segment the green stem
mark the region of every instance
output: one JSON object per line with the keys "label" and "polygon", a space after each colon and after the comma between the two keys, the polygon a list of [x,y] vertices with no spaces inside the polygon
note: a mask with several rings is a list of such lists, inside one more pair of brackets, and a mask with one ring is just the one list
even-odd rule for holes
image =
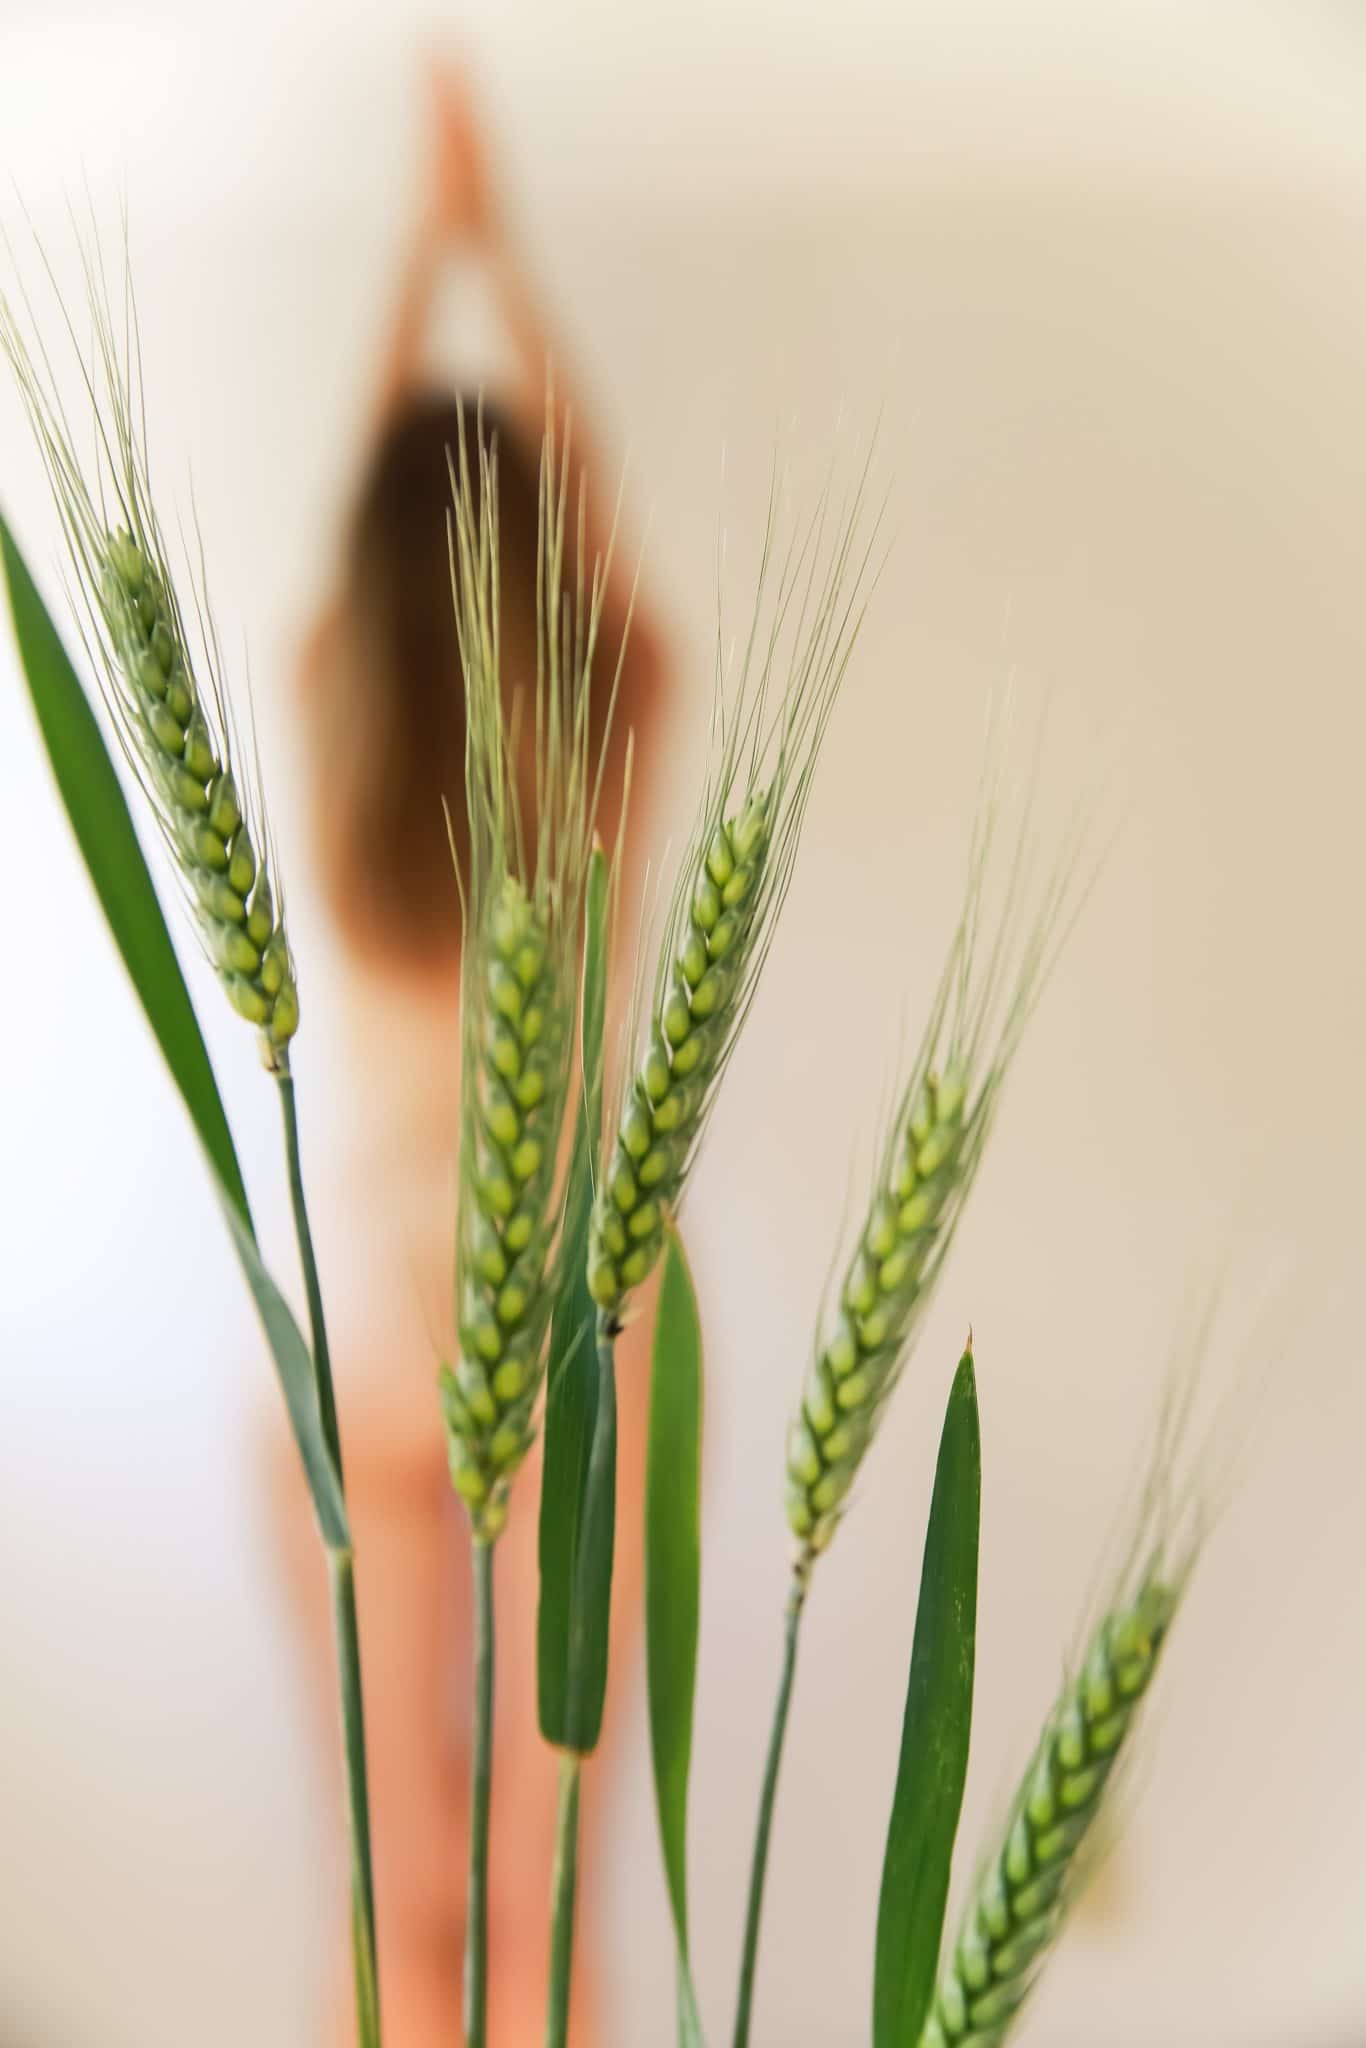
{"label": "green stem", "polygon": [[293,1078],[286,1064],[278,1075],[285,1129],[285,1140],[294,1220],[309,1309],[315,1379],[321,1422],[340,1482],[343,1478],[341,1445],[321,1291],[303,1187],[297,1111]]}
{"label": "green stem", "polygon": [[339,1550],[329,1552],[343,1720],[347,1788],[347,1811],[351,1874],[353,1959],[359,2048],[380,2048],[381,2036],[364,1720],[352,1553]]}
{"label": "green stem", "polygon": [[581,1757],[566,1751],[561,1755],[552,1888],[552,1937],[545,2048],[565,2048],[568,2034],[576,1895]]}
{"label": "green stem", "polygon": [[487,2027],[488,1869],[492,1770],[495,1639],[492,1542],[475,1541],[473,1547],[475,1606],[475,1686],[471,1816],[464,1989],[464,2023],[467,2048],[485,2048]]}
{"label": "green stem", "polygon": [[795,1672],[799,1630],[807,1588],[805,1569],[799,1566],[787,1605],[782,1671],[769,1742],[754,1845],[737,2008],[732,2048],[745,2048],[748,2043],[771,1828]]}
{"label": "green stem", "polygon": [[[375,1911],[361,1666],[352,1550],[337,1548],[328,1550],[343,1730],[351,1878],[351,1923],[359,2048],[381,2048]],[[304,1193],[294,1081],[285,1063],[278,1070],[292,1206],[310,1316],[315,1383],[321,1423],[339,1481],[344,1493],[340,1436],[320,1285]]]}

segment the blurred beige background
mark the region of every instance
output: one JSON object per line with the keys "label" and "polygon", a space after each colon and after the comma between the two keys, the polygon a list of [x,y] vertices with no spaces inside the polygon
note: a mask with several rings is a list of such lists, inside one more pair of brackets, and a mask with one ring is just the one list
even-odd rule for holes
{"label": "blurred beige background", "polygon": [[[631,503],[702,704],[721,516],[742,583],[776,438],[802,484],[879,410],[895,543],[820,780],[788,919],[693,1194],[690,1224],[710,1321],[708,1525],[694,1822],[697,1947],[711,2014],[728,2010],[754,1792],[779,1642],[781,1443],[855,1149],[882,1103],[899,1019],[923,1009],[952,915],[989,695],[1013,672],[1028,704],[1051,695],[1055,789],[1126,756],[1129,820],[1033,1034],[911,1379],[813,1603],[777,1838],[758,2032],[777,2048],[865,2039],[873,1918],[937,1414],[967,1320],[977,1331],[986,1459],[979,1701],[965,1840],[984,1822],[1048,1697],[1189,1282],[1233,1247],[1242,1284],[1282,1270],[1290,1338],[1245,1483],[1197,1585],[1150,1724],[1140,1813],[1024,2035],[1057,2048],[1343,2048],[1366,2037],[1366,1644],[1361,1603],[1366,1402],[1359,1314],[1366,989],[1360,904],[1366,653],[1366,14],[1350,5],[783,5],[460,9],[8,4],[0,18],[0,152],[45,236],[61,234],[65,193],[127,185],[162,473],[194,478],[229,647],[247,633],[265,737],[287,755],[283,665],[328,546],[408,190],[414,61],[434,31],[474,53],[495,108],[524,232],[632,474]],[[206,1185],[69,847],[5,646],[0,649],[0,867],[8,879],[0,1325],[0,2041],[43,2048],[300,2048],[322,1977],[331,1759],[315,1760],[248,1456],[267,1380]],[[610,1854],[594,1880],[617,1923],[612,2044],[665,2044],[669,1948],[642,1723],[610,1798]],[[247,1036],[204,1007],[267,1229],[284,1223],[272,1118]],[[51,532],[14,404],[0,398],[0,490],[41,560]],[[326,986],[316,910],[300,899],[295,933],[307,986]],[[321,1027],[299,1082],[318,1119],[330,1053]],[[286,861],[295,824],[284,760],[272,776]],[[679,734],[680,802],[696,750],[693,707]]]}

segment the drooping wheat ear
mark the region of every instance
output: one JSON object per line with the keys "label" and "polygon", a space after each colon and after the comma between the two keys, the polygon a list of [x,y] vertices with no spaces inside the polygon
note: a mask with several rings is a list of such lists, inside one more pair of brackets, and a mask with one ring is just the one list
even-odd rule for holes
{"label": "drooping wheat ear", "polygon": [[1001,2048],[1034,1984],[1090,1865],[1087,1838],[1117,1778],[1140,1707],[1148,1692],[1209,1527],[1208,1450],[1189,1460],[1181,1455],[1208,1316],[1178,1376],[1174,1374],[1153,1447],[1134,1532],[1123,1563],[1103,1596],[1079,1665],[1053,1706],[997,1841],[980,1871],[940,1978],[919,2048]]}
{"label": "drooping wheat ear", "polygon": [[462,984],[462,1124],[457,1255],[458,1362],[441,1376],[451,1474],[481,1541],[493,1540],[503,1525],[511,1480],[530,1446],[559,1264],[557,1187],[561,1133],[577,1075],[574,1023],[584,891],[622,654],[592,718],[592,672],[607,564],[599,563],[585,592],[584,506],[580,495],[575,584],[566,588],[567,444],[559,454],[551,426],[542,451],[538,564],[538,653],[533,745],[535,819],[521,818],[517,748],[525,724],[501,684],[496,451],[476,435],[475,468],[463,430],[453,471],[452,576],[467,707],[466,797],[470,826]]}
{"label": "drooping wheat ear", "polygon": [[16,310],[0,292],[0,345],[14,373],[53,491],[73,572],[72,608],[116,731],[170,851],[196,930],[236,1012],[259,1028],[267,1065],[282,1071],[299,1019],[298,991],[282,906],[270,881],[267,839],[259,827],[259,777],[235,771],[216,634],[202,581],[190,576],[199,647],[193,645],[154,506],[147,459],[140,349],[130,283],[126,280],[117,331],[103,269],[87,254],[85,266],[93,342],[87,355],[63,309],[92,420],[89,460],[83,464],[45,350],[30,348]]}
{"label": "drooping wheat ear", "polygon": [[1054,956],[1076,869],[1075,831],[1031,913],[1025,906],[1032,863],[1022,827],[994,934],[983,944],[984,899],[999,816],[994,773],[975,829],[965,901],[924,1038],[890,1127],[855,1254],[844,1277],[837,1315],[809,1370],[798,1414],[789,1433],[786,1468],[789,1523],[800,1541],[802,1573],[832,1539],[953,1239],[977,1171],[1009,1068]]}
{"label": "drooping wheat ear", "polygon": [[832,523],[826,492],[810,524],[777,559],[776,494],[771,496],[756,601],[739,675],[732,685],[718,640],[711,762],[698,819],[674,881],[642,1053],[629,1080],[591,1218],[589,1283],[593,1297],[605,1315],[619,1317],[629,1295],[647,1279],[661,1251],[666,1216],[676,1212],[717,1088],[748,1010],[791,876],[817,758],[862,618],[876,522],[864,537],[862,513],[864,476]]}

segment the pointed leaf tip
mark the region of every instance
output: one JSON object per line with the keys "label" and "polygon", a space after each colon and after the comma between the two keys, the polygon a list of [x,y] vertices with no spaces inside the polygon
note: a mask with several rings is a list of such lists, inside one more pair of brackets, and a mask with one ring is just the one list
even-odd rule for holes
{"label": "pointed leaf tip", "polygon": [[968,1759],[974,1676],[980,1491],[980,1435],[973,1363],[969,1348],[957,1368],[945,1415],[925,1544],[897,1779],[884,1859],[876,1937],[873,2048],[918,2048],[933,1992]]}

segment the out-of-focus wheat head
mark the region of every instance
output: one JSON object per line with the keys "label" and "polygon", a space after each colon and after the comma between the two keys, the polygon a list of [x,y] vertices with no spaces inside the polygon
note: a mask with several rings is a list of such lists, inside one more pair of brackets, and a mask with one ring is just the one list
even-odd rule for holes
{"label": "out-of-focus wheat head", "polygon": [[865,471],[837,513],[826,489],[811,520],[786,548],[779,546],[776,489],[770,498],[756,599],[738,676],[732,676],[718,637],[709,771],[690,839],[673,881],[641,1049],[632,1068],[593,1210],[588,1285],[602,1312],[617,1319],[660,1255],[667,1215],[676,1214],[716,1092],[746,1016],[790,881],[818,756],[861,622],[877,522],[864,532]]}
{"label": "out-of-focus wheat head", "polygon": [[83,349],[67,309],[60,307],[90,417],[84,457],[25,292],[15,301],[0,289],[0,348],[10,364],[46,469],[68,548],[73,613],[118,737],[160,829],[198,934],[235,1010],[259,1029],[266,1065],[283,1070],[299,1019],[299,1000],[281,893],[271,882],[272,860],[256,762],[245,765],[233,743],[230,708],[201,559],[183,576],[191,606],[183,604],[155,505],[147,455],[141,347],[127,266],[117,312],[101,257],[82,251],[91,342]]}
{"label": "out-of-focus wheat head", "polygon": [[[497,454],[477,431],[473,453],[464,431],[453,465],[452,577],[467,708],[466,795],[470,832],[469,873],[463,878],[462,1105],[456,1293],[459,1358],[441,1377],[451,1475],[481,1541],[493,1540],[503,1526],[511,1481],[530,1447],[560,1263],[560,1137],[579,1075],[575,1026],[585,887],[624,645],[594,710],[592,674],[608,563],[599,562],[585,591],[584,508],[580,497],[574,585],[566,583],[569,445],[558,451],[552,425],[544,443],[541,468],[536,701],[530,708],[506,700],[501,674]],[[519,748],[532,748],[534,818],[524,819],[519,791]]]}

